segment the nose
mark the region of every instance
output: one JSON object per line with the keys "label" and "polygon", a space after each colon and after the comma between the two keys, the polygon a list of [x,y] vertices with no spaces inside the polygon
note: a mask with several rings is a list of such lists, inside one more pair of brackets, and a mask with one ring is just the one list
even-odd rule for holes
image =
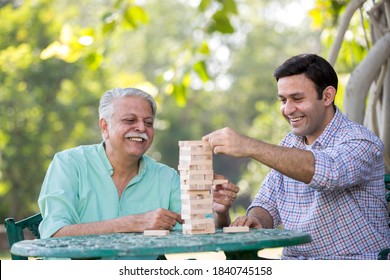
{"label": "nose", "polygon": [[282,109],[284,114],[287,115],[287,116],[293,114],[296,109],[296,107],[293,101],[287,100],[284,104]]}
{"label": "nose", "polygon": [[138,123],[137,121],[136,127],[134,129],[135,131],[139,132],[143,132],[147,129],[145,129],[145,125],[143,121],[139,121]]}

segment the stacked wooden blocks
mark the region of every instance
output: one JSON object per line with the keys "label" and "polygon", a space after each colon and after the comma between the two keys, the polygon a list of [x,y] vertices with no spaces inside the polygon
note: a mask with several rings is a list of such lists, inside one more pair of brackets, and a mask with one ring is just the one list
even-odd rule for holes
{"label": "stacked wooden blocks", "polygon": [[215,227],[212,212],[213,214],[212,204],[213,200],[211,190],[213,183],[213,178],[212,151],[208,143],[204,141],[179,141],[179,164],[178,169],[180,173],[181,196],[182,204],[182,219],[184,220],[183,229],[183,234],[194,234],[215,233]]}

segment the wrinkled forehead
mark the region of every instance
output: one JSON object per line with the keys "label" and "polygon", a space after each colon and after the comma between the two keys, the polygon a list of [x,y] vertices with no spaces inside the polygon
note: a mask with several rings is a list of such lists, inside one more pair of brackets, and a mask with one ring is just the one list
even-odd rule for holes
{"label": "wrinkled forehead", "polygon": [[144,118],[153,118],[153,110],[151,104],[145,98],[138,96],[126,96],[122,97],[118,97],[113,100],[113,107],[114,115],[135,115]]}

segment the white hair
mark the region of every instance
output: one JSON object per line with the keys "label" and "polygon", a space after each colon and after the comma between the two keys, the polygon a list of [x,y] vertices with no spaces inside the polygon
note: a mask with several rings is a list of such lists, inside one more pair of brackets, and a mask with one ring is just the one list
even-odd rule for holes
{"label": "white hair", "polygon": [[117,98],[135,96],[141,97],[145,99],[151,105],[152,113],[154,118],[156,114],[157,107],[156,103],[153,97],[149,94],[139,89],[133,88],[114,88],[104,93],[100,100],[99,109],[99,119],[105,119],[110,125],[111,121],[111,118],[114,112],[114,103],[113,101]]}

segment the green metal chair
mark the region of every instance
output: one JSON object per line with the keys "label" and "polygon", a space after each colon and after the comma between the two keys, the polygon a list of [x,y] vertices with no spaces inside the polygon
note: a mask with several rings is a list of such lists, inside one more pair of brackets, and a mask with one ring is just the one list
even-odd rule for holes
{"label": "green metal chair", "polygon": [[[387,191],[386,195],[386,199],[389,204],[390,200],[390,174],[385,174],[384,178],[385,182],[385,187]],[[384,248],[379,252],[377,260],[388,260],[388,256],[390,253],[390,248]],[[389,222],[388,220],[389,230],[390,228],[390,208],[389,210]]]}
{"label": "green metal chair", "polygon": [[[25,236],[24,231],[26,229],[30,231],[35,238],[40,238],[40,234],[38,228],[39,225],[42,220],[42,217],[40,213],[38,213],[22,220],[15,222],[14,218],[9,218],[5,219],[5,227],[10,247],[16,242],[23,240],[25,240]],[[26,260],[29,258],[25,257],[18,256],[11,254],[12,260]]]}

